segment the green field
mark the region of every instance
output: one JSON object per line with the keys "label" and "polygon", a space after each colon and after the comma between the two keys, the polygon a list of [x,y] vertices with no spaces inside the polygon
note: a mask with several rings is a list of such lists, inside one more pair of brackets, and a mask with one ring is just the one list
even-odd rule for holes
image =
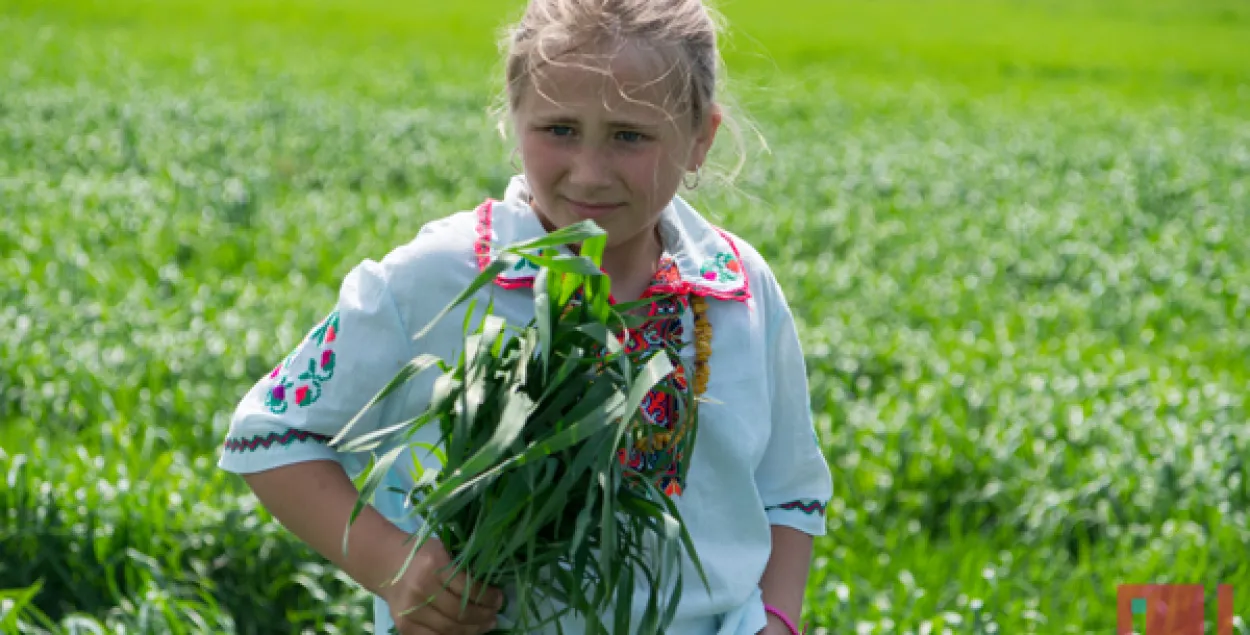
{"label": "green field", "polygon": [[[1250,5],[1242,0],[724,0],[733,101],[759,134],[745,133],[747,164],[734,182],[702,188],[693,199],[711,218],[754,243],[775,268],[801,323],[819,427],[835,476],[828,537],[819,541],[806,614],[815,633],[1110,633],[1115,625],[1116,584],[1159,582],[1235,585],[1237,614],[1250,616],[1250,408]],[[230,412],[246,388],[289,350],[330,305],[348,268],[408,240],[424,222],[500,195],[512,168],[486,111],[498,91],[497,28],[520,11],[516,0],[453,3],[322,0],[0,0],[0,506],[0,632],[371,632],[368,599],[265,516],[237,479],[213,468]],[[735,148],[725,143],[716,161],[731,167]]]}

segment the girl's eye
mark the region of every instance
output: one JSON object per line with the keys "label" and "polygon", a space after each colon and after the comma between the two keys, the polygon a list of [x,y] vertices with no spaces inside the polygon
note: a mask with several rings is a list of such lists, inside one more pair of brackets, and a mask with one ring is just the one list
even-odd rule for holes
{"label": "girl's eye", "polygon": [[571,127],[562,125],[547,126],[547,131],[554,136],[559,137],[564,137],[571,136],[574,132]]}
{"label": "girl's eye", "polygon": [[647,137],[641,133],[633,131],[622,131],[618,133],[618,139],[627,143],[638,143],[644,141]]}

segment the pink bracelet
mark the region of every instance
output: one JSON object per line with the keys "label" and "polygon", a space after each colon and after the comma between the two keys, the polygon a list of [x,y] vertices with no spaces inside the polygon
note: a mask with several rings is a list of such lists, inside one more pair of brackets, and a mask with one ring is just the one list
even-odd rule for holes
{"label": "pink bracelet", "polygon": [[786,614],[780,610],[770,605],[765,604],[765,608],[766,612],[776,616],[788,627],[792,635],[803,635],[804,631],[801,633],[799,630]]}

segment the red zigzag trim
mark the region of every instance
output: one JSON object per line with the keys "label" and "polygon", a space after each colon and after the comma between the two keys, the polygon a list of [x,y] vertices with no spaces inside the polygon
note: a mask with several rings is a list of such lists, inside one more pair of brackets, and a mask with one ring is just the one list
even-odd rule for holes
{"label": "red zigzag trim", "polygon": [[224,445],[226,451],[237,452],[254,451],[261,448],[267,449],[274,445],[287,446],[295,442],[304,442],[313,441],[327,444],[333,437],[303,430],[287,429],[284,433],[273,432],[263,436],[258,434],[250,439],[236,438],[228,438]]}
{"label": "red zigzag trim", "polygon": [[801,511],[806,514],[810,514],[817,513],[823,516],[826,511],[826,505],[818,501],[811,501],[809,504],[802,501],[791,501],[769,508],[771,509],[796,510]]}

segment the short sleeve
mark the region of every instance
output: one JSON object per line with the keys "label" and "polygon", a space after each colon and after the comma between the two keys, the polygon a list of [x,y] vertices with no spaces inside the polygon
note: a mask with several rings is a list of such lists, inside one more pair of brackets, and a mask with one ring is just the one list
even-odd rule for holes
{"label": "short sleeve", "polygon": [[[353,269],[344,279],[335,305],[290,353],[250,388],[234,410],[219,461],[219,468],[236,473],[252,473],[299,462],[315,460],[337,460],[353,473],[369,457],[343,454],[327,445],[412,358],[411,341],[391,292],[383,265],[367,260]],[[369,409],[351,432],[353,438],[379,428],[399,395],[395,395]]]}
{"label": "short sleeve", "polygon": [[814,536],[827,534],[826,511],[832,492],[831,472],[820,445],[813,421],[805,362],[793,316],[780,288],[766,275],[765,301],[768,357],[770,368],[770,409],[772,429],[763,458],[756,472],[756,481],[770,524],[788,526]]}

